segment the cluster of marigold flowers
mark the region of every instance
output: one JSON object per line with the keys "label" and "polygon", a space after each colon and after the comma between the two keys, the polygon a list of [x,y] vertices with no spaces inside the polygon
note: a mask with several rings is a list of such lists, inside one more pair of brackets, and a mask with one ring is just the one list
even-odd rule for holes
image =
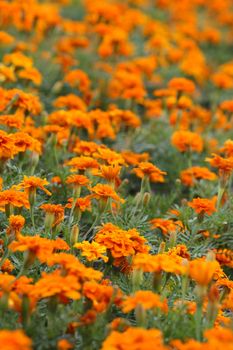
{"label": "cluster of marigold flowers", "polygon": [[[233,37],[233,8],[230,0],[185,0],[181,1],[165,0],[152,1],[146,0],[84,0],[80,2],[69,0],[0,0],[0,166],[0,308],[2,323],[0,334],[0,348],[7,350],[29,350],[43,347],[43,334],[39,347],[36,326],[44,316],[47,336],[52,348],[60,350],[77,349],[126,350],[130,349],[193,350],[226,348],[232,350],[233,283],[230,278],[233,265],[233,251],[231,246],[221,242],[222,231],[214,230],[214,223],[232,207],[233,141],[231,134],[233,119],[233,100],[229,99],[233,89],[233,61],[211,62],[207,50],[221,50],[221,45],[230,47]],[[171,192],[179,193],[177,202],[164,213],[153,205],[157,193],[167,193],[169,186],[176,187]],[[192,336],[170,336],[172,318],[182,315],[192,324]],[[159,128],[172,158],[164,152],[162,165],[154,160],[159,152],[156,136],[151,145],[147,135],[158,135]],[[130,224],[145,211],[148,232]],[[128,208],[132,208],[127,224],[123,219]],[[149,146],[144,148],[139,141],[144,137]],[[194,245],[199,245],[200,254],[194,254]],[[169,172],[171,159],[175,173]],[[202,246],[212,246],[202,253]],[[56,326],[62,321],[62,328]]]}

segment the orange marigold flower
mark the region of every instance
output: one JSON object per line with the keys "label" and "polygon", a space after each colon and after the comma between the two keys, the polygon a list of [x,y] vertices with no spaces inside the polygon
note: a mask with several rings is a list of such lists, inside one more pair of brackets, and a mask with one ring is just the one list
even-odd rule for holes
{"label": "orange marigold flower", "polygon": [[97,151],[97,152],[92,155],[95,157],[95,158],[103,160],[107,162],[107,164],[112,165],[124,165],[125,163],[124,159],[121,154],[108,148],[102,147],[100,146]]}
{"label": "orange marigold flower", "polygon": [[108,165],[101,165],[99,169],[95,170],[95,168],[92,173],[93,173],[93,175],[101,177],[105,179],[110,183],[115,183],[113,184],[119,185],[120,183],[119,175],[121,170],[121,167],[117,165],[113,166],[115,165],[106,166]]}
{"label": "orange marigold flower", "polygon": [[44,204],[40,206],[41,209],[45,211],[47,216],[50,216],[50,222],[52,222],[52,227],[58,226],[64,219],[64,209],[61,204]]}
{"label": "orange marigold flower", "polygon": [[149,252],[149,247],[145,244],[147,243],[146,239],[139,234],[136,229],[131,229],[127,231],[123,230],[116,226],[110,223],[106,223],[108,224],[103,225],[102,229],[99,230],[96,235],[94,240],[100,244],[106,247],[111,253],[114,258],[119,258],[134,255],[139,252]]}
{"label": "orange marigold flower", "polygon": [[14,236],[12,237],[17,237],[20,233],[25,223],[25,218],[23,216],[19,215],[11,215],[9,218],[9,226],[7,230],[7,234],[10,235]]}
{"label": "orange marigold flower", "polygon": [[17,152],[24,152],[27,150],[41,154],[42,148],[41,142],[34,138],[29,135],[28,133],[24,132],[18,132],[14,134],[14,138],[13,138],[15,146],[17,150]]}
{"label": "orange marigold flower", "polygon": [[122,305],[122,309],[124,313],[128,313],[136,308],[140,305],[144,309],[146,310],[151,309],[155,309],[160,308],[163,312],[167,312],[168,310],[167,300],[165,299],[162,301],[160,296],[148,290],[139,290],[141,291],[137,291],[134,295],[129,296],[123,301]]}
{"label": "orange marigold flower", "polygon": [[1,130],[0,131],[0,158],[5,159],[9,159],[15,157],[13,156],[17,154],[17,148],[15,147],[14,140],[14,136],[13,138],[12,134],[8,134],[5,132]]}
{"label": "orange marigold flower", "polygon": [[29,80],[33,82],[34,84],[38,86],[41,85],[42,81],[42,76],[40,72],[35,68],[34,67],[30,67],[22,70],[18,73],[18,77],[22,79]]}
{"label": "orange marigold flower", "polygon": [[202,152],[203,148],[203,141],[200,135],[194,132],[184,130],[180,130],[175,132],[174,132],[171,138],[171,143],[181,152],[194,151],[199,153]]}
{"label": "orange marigold flower", "polygon": [[100,280],[102,277],[102,272],[92,269],[94,268],[89,268],[82,264],[78,259],[78,258],[71,254],[65,253],[58,253],[54,254],[54,252],[52,255],[48,256],[47,263],[48,266],[53,266],[58,265],[62,268],[63,274],[67,274],[76,276],[76,278],[80,283],[84,283],[85,281],[96,280]]}
{"label": "orange marigold flower", "polygon": [[208,168],[204,167],[195,166],[184,170],[180,173],[180,177],[183,184],[187,186],[193,186],[195,182],[195,180],[199,180],[202,179],[212,181],[216,180],[217,177],[215,173],[211,172]]}
{"label": "orange marigold flower", "polygon": [[96,168],[100,167],[99,166],[98,162],[94,159],[90,157],[82,156],[80,157],[75,157],[71,159],[71,160],[66,163],[67,166],[71,166],[72,167],[71,170],[73,171],[82,170],[86,170]]}
{"label": "orange marigold flower", "polygon": [[129,151],[124,151],[121,153],[123,157],[124,158],[126,163],[130,165],[137,165],[141,162],[148,162],[149,158],[150,158],[148,153],[145,153],[139,154]]}
{"label": "orange marigold flower", "polygon": [[112,286],[100,284],[94,281],[89,281],[84,283],[83,290],[83,295],[92,301],[94,309],[99,312],[104,312],[108,306],[113,297],[114,289]]}
{"label": "orange marigold flower", "polygon": [[226,158],[224,158],[216,154],[213,154],[213,158],[206,158],[206,162],[207,160],[211,165],[212,166],[218,168],[220,172],[220,176],[221,174],[222,173],[228,175],[233,171],[233,156]]}
{"label": "orange marigold flower", "polygon": [[56,296],[58,297],[60,302],[67,303],[69,299],[78,300],[81,296],[80,292],[81,286],[76,277],[72,275],[68,275],[64,276],[62,275],[60,270],[56,270],[51,273],[42,272],[42,276],[39,280],[34,286],[32,293],[31,291],[31,296],[38,300],[39,300]]}
{"label": "orange marigold flower", "polygon": [[106,339],[103,343],[101,350],[122,350],[137,349],[144,350],[153,349],[164,350],[168,348],[163,344],[162,334],[160,330],[156,329],[146,329],[134,327],[134,328],[129,327],[125,332],[121,333],[122,332],[113,331]]}
{"label": "orange marigold flower", "polygon": [[27,195],[25,192],[20,192],[13,189],[10,189],[0,192],[0,207],[5,207],[6,210],[8,210],[8,207],[12,206],[13,207],[24,207],[27,209],[29,209],[30,205],[28,200]]}
{"label": "orange marigold flower", "polygon": [[90,141],[79,140],[76,144],[73,150],[73,152],[86,156],[90,156],[98,150],[99,145],[97,143]]}
{"label": "orange marigold flower", "polygon": [[98,243],[93,241],[94,242],[82,241],[84,242],[74,244],[76,245],[73,246],[81,251],[81,255],[85,257],[88,261],[94,261],[99,259],[100,258],[105,262],[109,261],[108,260],[108,256],[104,255],[106,252],[106,247]]}
{"label": "orange marigold flower", "polygon": [[163,271],[180,275],[186,273],[187,268],[182,264],[183,259],[180,256],[167,254],[166,253],[162,254],[153,255],[147,254],[141,253],[143,254],[137,254],[133,259],[133,268],[144,271],[144,272],[159,273]]}
{"label": "orange marigold flower", "polygon": [[196,260],[192,260],[189,264],[188,271],[190,277],[196,281],[196,283],[202,286],[206,286],[210,283],[213,278],[215,273],[219,268],[219,263],[216,261],[209,261],[202,259],[194,259]]}
{"label": "orange marigold flower", "polygon": [[87,186],[90,182],[88,178],[86,176],[82,175],[71,175],[67,177],[66,182],[68,184],[75,186]]}
{"label": "orange marigold flower", "polygon": [[22,52],[18,51],[19,52],[15,52],[8,54],[4,55],[3,60],[4,63],[11,64],[16,67],[19,67],[28,68],[32,67],[33,63],[32,59],[24,55]]}
{"label": "orange marigold flower", "polygon": [[150,222],[153,229],[157,228],[161,230],[163,234],[167,235],[168,234],[172,232],[174,232],[178,230],[180,231],[181,230],[183,225],[182,224],[180,221],[175,221],[168,219],[157,218],[150,220]]}
{"label": "orange marigold flower", "polygon": [[26,336],[22,330],[0,330],[0,342],[2,349],[7,350],[32,350],[32,340],[28,337]]}
{"label": "orange marigold flower", "polygon": [[95,198],[99,200],[107,201],[110,198],[118,202],[124,203],[125,201],[125,200],[118,196],[118,195],[110,185],[104,184],[98,184],[92,188],[91,189],[92,193],[93,191],[93,198]]}
{"label": "orange marigold flower", "polygon": [[65,107],[69,109],[77,109],[85,112],[87,108],[87,107],[84,101],[78,96],[74,94],[69,94],[65,96],[59,96],[53,103],[54,106],[58,108],[63,108]]}
{"label": "orange marigold flower", "polygon": [[140,163],[139,163],[137,168],[133,169],[133,172],[140,178],[148,177],[150,181],[155,182],[165,182],[164,175],[168,174],[166,172],[162,171],[151,163],[149,162],[142,162]]}
{"label": "orange marigold flower", "polygon": [[[91,211],[91,200],[90,196],[85,196],[87,197],[83,197],[77,198],[75,205],[75,208],[79,209],[82,213],[83,212],[87,210]],[[66,204],[66,208],[67,208],[71,209],[72,207],[73,202],[73,198],[69,198],[68,200],[68,204]]]}
{"label": "orange marigold flower", "polygon": [[189,206],[194,209],[196,213],[201,214],[205,214],[210,215],[214,212],[216,211],[216,197],[211,198],[213,199],[199,198],[195,198],[190,202],[188,202],[188,206]]}
{"label": "orange marigold flower", "polygon": [[31,192],[35,192],[37,188],[43,191],[48,195],[49,195],[53,194],[44,187],[44,186],[49,185],[49,183],[46,179],[42,179],[38,177],[34,176],[29,176],[31,177],[25,176],[22,182],[16,186],[14,186],[18,189],[24,189],[26,193],[30,194]]}
{"label": "orange marigold flower", "polygon": [[170,80],[168,84],[168,88],[176,91],[179,92],[191,93],[192,94],[195,90],[195,84],[191,80],[184,78],[180,77],[182,78],[174,78]]}
{"label": "orange marigold flower", "polygon": [[69,247],[66,242],[59,238],[55,240],[51,240],[46,238],[43,238],[38,235],[34,236],[24,236],[20,235],[17,241],[10,242],[9,249],[14,252],[19,251],[23,252],[25,251],[29,251],[30,253],[30,259],[32,263],[34,261],[36,257],[42,262],[45,262],[52,253],[57,250],[69,250]]}

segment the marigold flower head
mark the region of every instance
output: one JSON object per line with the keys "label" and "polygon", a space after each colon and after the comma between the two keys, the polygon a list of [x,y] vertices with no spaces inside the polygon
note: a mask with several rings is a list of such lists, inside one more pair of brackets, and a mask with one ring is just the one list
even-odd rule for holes
{"label": "marigold flower head", "polygon": [[86,170],[96,168],[100,167],[99,166],[98,162],[94,159],[90,157],[82,156],[80,157],[75,157],[66,163],[67,166],[70,166],[72,171],[82,170]]}
{"label": "marigold flower head", "polygon": [[81,286],[74,275],[68,275],[62,276],[60,270],[56,270],[51,273],[47,273],[43,272],[42,276],[39,280],[34,286],[31,296],[36,298],[38,300],[53,297],[55,296],[58,297],[60,302],[66,303],[69,299],[78,300],[81,296],[80,292]]}
{"label": "marigold flower head", "polygon": [[118,195],[110,185],[104,184],[98,184],[92,188],[91,189],[92,193],[93,191],[93,197],[99,200],[107,201],[110,197],[111,198],[117,202],[119,202],[124,203],[124,199],[120,198]]}
{"label": "marigold flower head", "polygon": [[[91,196],[87,196],[85,197],[81,197],[76,199],[75,206],[75,208],[79,209],[81,212],[88,211],[86,210],[90,211],[91,209]],[[73,202],[73,198],[69,198],[68,201],[67,205],[66,203],[66,208],[67,208],[71,209],[72,207]]]}
{"label": "marigold flower head", "polygon": [[170,80],[168,84],[168,88],[174,90],[178,92],[183,92],[192,94],[195,90],[195,85],[191,80],[184,78],[174,78]]}
{"label": "marigold flower head", "polygon": [[75,186],[87,186],[89,184],[89,180],[86,176],[82,175],[71,175],[67,177],[66,182],[68,184]]}
{"label": "marigold flower head", "polygon": [[155,182],[164,182],[164,175],[166,175],[166,172],[162,171],[151,163],[149,162],[142,162],[138,164],[138,167],[133,170],[138,177],[141,178],[148,177],[150,181]]}
{"label": "marigold flower head", "polygon": [[168,310],[167,300],[165,299],[162,301],[159,295],[152,292],[153,291],[139,290],[141,291],[137,291],[134,295],[129,296],[123,301],[122,305],[122,309],[124,313],[127,313],[133,310],[139,305],[141,305],[145,310],[158,308],[162,310],[163,312],[167,312]]}
{"label": "marigold flower head", "polygon": [[17,191],[13,189],[10,189],[0,192],[0,207],[5,207],[8,205],[14,207],[24,207],[27,209],[29,209],[29,202],[26,193],[24,192]]}
{"label": "marigold flower head", "polygon": [[201,214],[206,213],[204,214],[210,215],[214,212],[216,211],[216,197],[211,198],[213,199],[199,198],[195,198],[190,202],[188,202],[188,206],[189,206],[194,209],[196,213]]}
{"label": "marigold flower head", "polygon": [[233,170],[233,156],[226,158],[224,158],[216,154],[213,154],[213,158],[206,158],[206,162],[207,160],[211,165],[212,166],[219,169],[220,173],[223,173],[229,175]]}
{"label": "marigold flower head", "polygon": [[171,138],[171,143],[181,152],[193,151],[198,153],[202,152],[203,148],[203,141],[200,135],[194,132],[184,130],[180,130],[174,132]]}
{"label": "marigold flower head", "polygon": [[64,209],[61,204],[44,204],[40,206],[41,209],[45,211],[46,214],[53,216],[52,225],[54,227],[60,224],[64,219]]}
{"label": "marigold flower head", "polygon": [[195,166],[184,170],[180,173],[180,177],[183,184],[187,186],[193,186],[195,182],[195,180],[200,180],[200,179],[212,181],[216,180],[217,177],[215,173],[211,172],[208,168],[204,167]]}
{"label": "marigold flower head", "polygon": [[183,259],[180,256],[176,255],[172,255],[164,253],[165,254],[159,254],[155,255],[145,254],[141,253],[143,254],[137,254],[133,259],[133,268],[138,269],[136,270],[141,270],[144,272],[159,273],[163,271],[180,275],[186,273],[186,268],[182,263]]}
{"label": "marigold flower head", "polygon": [[182,224],[180,221],[174,221],[170,219],[155,218],[155,219],[150,220],[150,221],[152,228],[159,228],[162,232],[165,235],[170,234],[168,233],[179,231],[181,230],[183,225]]}
{"label": "marigold flower head", "polygon": [[22,182],[15,187],[18,189],[24,188],[25,192],[29,194],[37,189],[39,189],[43,191],[48,195],[49,195],[53,194],[44,187],[44,186],[49,185],[49,183],[46,179],[42,179],[38,177],[34,176],[29,176],[31,177],[25,176]]}
{"label": "marigold flower head", "polygon": [[134,327],[134,328],[129,327],[126,331],[122,333],[114,331],[109,335],[103,343],[101,350],[120,350],[118,349],[124,350],[135,349],[146,350],[155,348],[159,350],[164,350],[168,348],[163,344],[162,334],[160,330],[154,329],[146,329]]}
{"label": "marigold flower head", "polygon": [[53,266],[57,265],[61,267],[63,274],[67,274],[76,276],[76,280],[77,278],[80,283],[83,283],[87,281],[94,280],[99,281],[102,277],[102,272],[92,269],[94,268],[89,268],[82,264],[78,259],[78,258],[71,254],[65,253],[53,253],[52,255],[48,256],[47,262],[46,262],[48,266]]}
{"label": "marigold flower head", "polygon": [[103,254],[106,254],[106,247],[96,242],[91,242],[91,243],[87,241],[83,241],[83,242],[74,244],[76,245],[73,246],[81,251],[81,255],[85,257],[88,261],[94,261],[100,259],[101,259],[105,262],[109,261],[108,260],[108,257],[105,255]]}
{"label": "marigold flower head", "polygon": [[10,235],[17,236],[21,231],[24,226],[25,222],[25,218],[23,216],[19,215],[11,215],[9,218],[9,226],[7,230],[7,234]]}
{"label": "marigold flower head", "polygon": [[219,267],[219,263],[216,261],[209,261],[202,259],[195,259],[190,262],[189,265],[188,269],[190,277],[196,281],[196,283],[202,286],[206,286],[210,283],[214,276],[214,274]]}
{"label": "marigold flower head", "polygon": [[15,147],[14,140],[14,136],[11,135],[13,134],[8,134],[5,132],[1,130],[0,131],[0,158],[3,159],[9,159],[14,157],[17,153],[17,148]]}
{"label": "marigold flower head", "polygon": [[[89,282],[85,282],[83,288],[83,292],[84,296],[92,301],[94,309],[99,312],[104,312],[112,299],[114,292],[115,292],[113,287],[109,285],[100,284],[94,281],[87,281]],[[118,296],[116,295],[115,299]]]}
{"label": "marigold flower head", "polygon": [[104,246],[110,251],[113,258],[117,258],[129,256],[134,255],[139,252],[148,252],[149,248],[146,244],[147,242],[145,238],[141,236],[135,229],[128,230],[128,231],[120,229],[120,228],[110,223],[106,223],[108,224],[103,225],[102,229],[99,230],[96,235],[94,240],[100,244]]}

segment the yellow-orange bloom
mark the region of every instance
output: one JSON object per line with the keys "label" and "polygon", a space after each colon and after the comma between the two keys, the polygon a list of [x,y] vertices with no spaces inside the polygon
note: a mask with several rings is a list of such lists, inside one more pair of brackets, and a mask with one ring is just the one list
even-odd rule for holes
{"label": "yellow-orange bloom", "polygon": [[211,281],[212,280],[215,273],[219,268],[219,263],[216,261],[209,261],[202,259],[195,259],[189,263],[189,269],[188,267],[189,272],[189,276],[196,281],[196,283],[202,286],[207,286]]}
{"label": "yellow-orange bloom", "polygon": [[96,242],[91,242],[91,243],[87,241],[83,241],[83,242],[74,244],[76,245],[73,246],[81,251],[81,255],[85,257],[88,261],[94,261],[100,259],[101,259],[105,262],[109,261],[108,260],[108,258],[106,255],[105,256],[107,248],[104,246]]}

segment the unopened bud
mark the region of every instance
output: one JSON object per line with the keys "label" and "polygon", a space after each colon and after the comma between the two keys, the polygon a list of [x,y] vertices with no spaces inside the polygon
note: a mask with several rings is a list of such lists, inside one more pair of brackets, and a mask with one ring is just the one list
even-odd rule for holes
{"label": "unopened bud", "polygon": [[78,242],[79,234],[79,227],[76,225],[75,225],[72,227],[70,239],[71,243],[71,245],[73,245]]}
{"label": "unopened bud", "polygon": [[151,194],[149,192],[145,192],[144,196],[143,197],[143,205],[146,206],[149,204],[151,198]]}
{"label": "unopened bud", "polygon": [[139,289],[141,284],[143,280],[143,271],[140,269],[134,269],[132,273],[132,280],[133,290],[135,291]]}

